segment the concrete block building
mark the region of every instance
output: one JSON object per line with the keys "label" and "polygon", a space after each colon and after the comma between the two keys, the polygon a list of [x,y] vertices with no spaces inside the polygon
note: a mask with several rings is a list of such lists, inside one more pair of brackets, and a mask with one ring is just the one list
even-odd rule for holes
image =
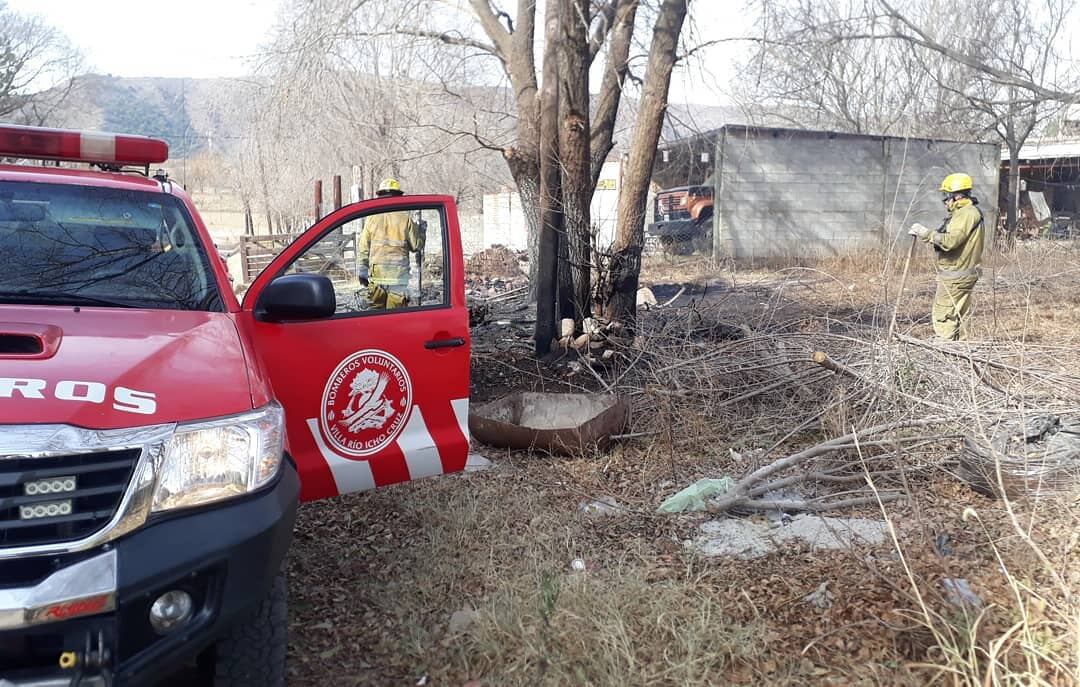
{"label": "concrete block building", "polygon": [[945,214],[937,187],[948,172],[965,171],[974,178],[976,193],[990,229],[997,226],[999,149],[995,144],[731,125],[668,145],[660,149],[653,177],[659,189],[708,182],[714,187],[713,255],[741,258],[805,257],[834,255],[889,243],[903,236],[913,221],[937,228]]}

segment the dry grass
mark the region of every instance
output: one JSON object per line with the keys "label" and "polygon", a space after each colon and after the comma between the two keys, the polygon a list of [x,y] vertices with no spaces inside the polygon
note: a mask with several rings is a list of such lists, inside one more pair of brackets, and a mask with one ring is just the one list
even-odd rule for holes
{"label": "dry grass", "polygon": [[463,649],[463,655],[478,674],[501,675],[491,683],[511,685],[651,685],[710,685],[737,665],[755,662],[764,655],[764,624],[732,622],[722,598],[692,580],[649,581],[635,565],[594,574],[550,574],[511,582],[482,607],[478,625]]}
{"label": "dry grass", "polygon": [[[902,260],[895,253],[752,271],[713,266],[697,258],[649,263],[646,281],[710,284],[694,293],[696,314],[673,308],[653,313],[649,342],[686,362],[698,354],[717,358],[666,371],[660,357],[612,370],[606,381],[636,395],[635,428],[657,433],[606,451],[564,459],[486,451],[498,464],[491,471],[416,483],[303,507],[291,564],[293,631],[290,685],[411,685],[425,675],[438,685],[807,685],[1075,685],[1077,666],[1080,504],[1048,500],[1004,506],[976,494],[948,474],[952,443],[902,453],[905,467],[924,467],[875,486],[904,489],[907,498],[884,508],[898,535],[895,548],[817,553],[794,547],[752,562],[704,559],[683,546],[704,516],[659,517],[654,508],[669,494],[700,476],[741,475],[773,453],[784,455],[888,410],[859,386],[794,362],[818,345],[832,345],[838,358],[854,364],[864,356],[862,337],[889,322]],[[995,342],[978,350],[1053,378],[1080,371],[1080,251],[1057,244],[1029,244],[1008,255],[994,256],[976,295],[975,336]],[[474,399],[496,396],[515,387],[596,387],[596,383],[493,349],[474,363]],[[898,317],[899,331],[925,337],[934,276],[924,259],[914,265]],[[879,379],[891,388],[942,399],[928,356],[911,352],[910,363]],[[945,578],[964,578],[987,603],[986,611],[967,614],[946,602],[941,584]],[[689,331],[718,319],[752,333],[740,341],[701,337]],[[610,495],[624,507],[615,517],[586,516],[577,507],[583,499]],[[801,600],[824,581],[837,597],[833,607],[819,611]],[[449,617],[465,607],[477,612],[465,633],[449,635]],[[996,397],[982,387],[963,401],[971,409]],[[783,378],[795,380],[740,401],[727,402]],[[935,545],[946,534],[952,551],[943,558]],[[776,367],[758,367],[762,355],[773,356]],[[585,572],[570,569],[575,558],[585,560]],[[997,381],[1038,386],[1039,379]],[[849,512],[873,516],[873,505]],[[655,393],[681,387],[685,394]]]}

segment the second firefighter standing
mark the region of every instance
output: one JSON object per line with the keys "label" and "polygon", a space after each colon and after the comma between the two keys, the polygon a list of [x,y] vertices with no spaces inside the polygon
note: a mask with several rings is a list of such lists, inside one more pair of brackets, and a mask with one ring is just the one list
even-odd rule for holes
{"label": "second firefighter standing", "polygon": [[973,183],[971,176],[962,172],[947,175],[940,188],[948,215],[936,231],[919,224],[913,225],[908,233],[933,246],[937,271],[937,289],[932,309],[932,316],[935,338],[946,340],[962,340],[968,337],[968,322],[972,304],[972,292],[981,274],[981,265],[984,242],[984,223],[977,199],[972,195]]}
{"label": "second firefighter standing", "polygon": [[[359,281],[368,288],[368,302],[372,309],[389,309],[406,307],[410,304],[409,289],[412,254],[416,254],[417,270],[421,269],[420,258],[424,249],[424,238],[420,227],[405,210],[377,214],[366,219],[358,241],[357,274]],[[397,179],[387,178],[382,181],[376,193],[377,197],[402,196],[403,192]]]}

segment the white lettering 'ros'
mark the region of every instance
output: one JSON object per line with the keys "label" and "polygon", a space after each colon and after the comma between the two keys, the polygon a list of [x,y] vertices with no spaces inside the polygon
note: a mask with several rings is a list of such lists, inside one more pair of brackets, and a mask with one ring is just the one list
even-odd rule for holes
{"label": "white lettering 'ros'", "polygon": [[113,408],[120,411],[138,414],[151,415],[156,412],[156,394],[134,390],[123,387],[117,387],[114,391],[114,399]]}
{"label": "white lettering 'ros'", "polygon": [[[97,382],[70,380],[62,380],[57,382],[52,392],[53,399],[63,401],[98,404],[105,403],[109,394],[107,385]],[[157,411],[156,394],[118,386],[112,390],[112,409],[123,412],[144,415],[152,415]],[[33,400],[44,400],[48,398],[47,394],[48,384],[46,380],[30,378],[12,378],[0,377],[0,399],[10,399],[19,398]]]}

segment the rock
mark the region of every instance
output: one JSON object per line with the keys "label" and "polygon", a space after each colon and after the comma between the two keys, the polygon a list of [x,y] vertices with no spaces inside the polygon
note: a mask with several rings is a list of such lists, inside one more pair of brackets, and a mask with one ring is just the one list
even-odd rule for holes
{"label": "rock", "polygon": [[575,323],[573,319],[569,318],[563,318],[560,323],[560,337],[565,338],[572,337],[575,330]]}
{"label": "rock", "polygon": [[571,561],[570,567],[573,571],[577,572],[581,572],[585,571],[587,567],[585,561],[580,558],[576,558]]}
{"label": "rock", "polygon": [[459,634],[464,632],[470,628],[477,618],[478,614],[475,610],[467,607],[461,610],[456,611],[452,614],[449,622],[449,634]]}
{"label": "rock", "polygon": [[579,510],[584,513],[590,515],[610,516],[619,514],[622,512],[620,504],[612,497],[608,496],[604,496],[593,500],[582,501],[579,505]]}
{"label": "rock", "polygon": [[748,560],[766,555],[784,544],[796,542],[808,545],[812,551],[831,549],[848,549],[861,544],[879,545],[885,541],[886,525],[883,521],[855,518],[836,518],[802,514],[786,522],[771,524],[733,518],[703,523],[700,527],[700,534],[691,544],[704,556],[729,556]]}
{"label": "rock", "polygon": [[777,547],[769,538],[765,529],[755,523],[748,521],[732,519],[704,522],[700,527],[701,535],[692,542],[692,547],[705,556],[733,557],[745,560],[750,560],[764,556],[774,551]]}
{"label": "rock", "polygon": [[643,287],[638,290],[636,298],[636,303],[638,307],[651,307],[656,306],[658,302],[656,297],[651,289],[647,287]]}
{"label": "rock", "polygon": [[835,600],[835,596],[828,590],[828,581],[821,583],[816,590],[805,596],[803,600],[807,603],[819,609],[824,610],[830,608],[833,604]]}
{"label": "rock", "polygon": [[935,539],[934,546],[935,553],[941,557],[948,557],[953,555],[952,540],[951,536],[948,532],[944,532],[937,535]]}
{"label": "rock", "polygon": [[950,604],[959,608],[980,609],[983,607],[983,602],[979,596],[972,590],[968,581],[963,578],[947,578],[942,581],[946,599]]}
{"label": "rock", "polygon": [[467,472],[483,471],[494,467],[494,463],[480,454],[474,453],[470,453],[467,458],[465,470]]}
{"label": "rock", "polygon": [[858,544],[865,543],[876,545],[884,542],[887,529],[885,522],[859,518],[837,518],[803,514],[797,516],[787,525],[778,529],[783,539],[799,539],[809,544],[812,550],[831,549],[848,549]]}
{"label": "rock", "polygon": [[611,360],[617,353],[613,350],[604,350],[601,356],[601,360],[606,361]]}

